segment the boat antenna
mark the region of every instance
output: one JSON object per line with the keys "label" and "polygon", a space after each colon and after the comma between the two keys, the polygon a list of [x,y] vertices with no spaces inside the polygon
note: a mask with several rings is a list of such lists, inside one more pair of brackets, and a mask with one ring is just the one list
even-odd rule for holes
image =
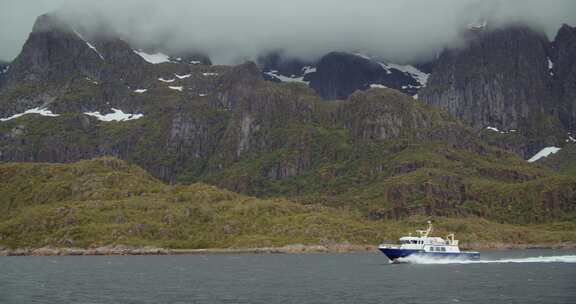
{"label": "boat antenna", "polygon": [[417,230],[418,234],[419,232],[420,237],[428,237],[432,231],[433,230],[431,221],[428,221],[428,228],[425,230]]}
{"label": "boat antenna", "polygon": [[428,237],[432,231],[433,229],[432,223],[429,219],[428,224],[428,228],[426,232],[426,235],[424,236]]}

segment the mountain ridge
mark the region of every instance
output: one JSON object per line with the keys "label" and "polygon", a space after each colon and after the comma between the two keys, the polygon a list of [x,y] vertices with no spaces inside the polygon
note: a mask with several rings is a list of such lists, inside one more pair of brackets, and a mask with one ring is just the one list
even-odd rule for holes
{"label": "mountain ridge", "polygon": [[[354,74],[366,90],[339,87],[347,78],[323,79],[322,67],[314,69],[305,62],[290,63],[286,71],[302,71],[311,84],[273,81],[253,61],[235,66],[219,66],[135,50],[128,43],[110,37],[88,41],[73,30],[53,30],[49,18],[39,20],[22,53],[10,66],[5,83],[0,88],[0,162],[52,162],[67,163],[104,156],[113,156],[142,167],[155,177],[171,184],[208,183],[229,190],[265,199],[287,199],[304,206],[317,204],[332,208],[348,208],[371,220],[401,220],[415,216],[480,217],[503,223],[522,225],[574,220],[576,187],[574,177],[521,159],[546,145],[569,146],[562,120],[550,109],[549,98],[543,101],[530,94],[530,101],[519,98],[513,102],[511,120],[499,131],[486,130],[484,124],[493,122],[482,115],[476,125],[442,105],[445,99],[426,103],[391,88],[371,88],[366,85],[382,75],[411,74],[409,81],[416,81],[416,74],[402,71],[399,65],[387,64],[352,54],[334,53],[330,56],[343,59],[344,70],[360,68]],[[325,81],[335,89],[346,89],[335,95],[352,94],[341,100],[326,100],[316,93],[315,83]],[[451,69],[453,56],[447,53],[435,65],[434,70]],[[439,86],[443,90],[451,90],[433,71],[427,91]],[[470,77],[471,83],[482,82],[493,71],[491,63],[488,69]],[[544,43],[539,36],[520,28],[518,32],[529,37],[528,42]],[[534,74],[550,73],[544,59]],[[495,35],[496,44],[512,33],[503,30]],[[377,72],[364,78],[362,64]],[[497,58],[507,64],[508,57],[496,53]],[[518,120],[528,121],[529,127],[521,128]],[[538,58],[549,53],[536,49]],[[518,126],[520,135],[507,129]],[[506,100],[495,98],[499,103],[506,104]],[[272,59],[269,68],[277,64]]]}

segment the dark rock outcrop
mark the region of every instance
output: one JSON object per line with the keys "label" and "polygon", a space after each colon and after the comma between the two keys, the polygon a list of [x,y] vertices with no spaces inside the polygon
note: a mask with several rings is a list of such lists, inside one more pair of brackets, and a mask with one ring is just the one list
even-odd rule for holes
{"label": "dark rock outcrop", "polygon": [[4,78],[5,78],[5,75],[7,75],[9,68],[9,64],[8,62],[0,61],[0,88],[2,87]]}
{"label": "dark rock outcrop", "polygon": [[420,87],[424,85],[417,80],[415,76],[385,63],[381,63],[360,55],[338,52],[333,52],[323,57],[319,62],[317,66],[317,72],[311,75],[310,80],[310,85],[323,99],[345,99],[357,90],[364,90],[368,89],[372,86],[386,87],[396,89],[410,95],[415,95]]}
{"label": "dark rock outcrop", "polygon": [[345,53],[334,52],[323,57],[319,62],[317,68],[317,73],[312,76],[311,81],[311,87],[315,89],[317,93],[325,99],[344,99],[357,90],[367,90],[384,71],[382,67],[378,64],[368,59],[358,56]]}
{"label": "dark rock outcrop", "polygon": [[289,77],[301,77],[305,76],[305,68],[315,66],[315,63],[293,58],[286,58],[282,52],[272,52],[265,55],[259,56],[257,62],[263,72],[267,75],[266,73],[274,72],[280,75],[283,75]]}
{"label": "dark rock outcrop", "polygon": [[563,25],[557,35],[553,44],[553,67],[552,72],[555,79],[555,87],[560,103],[558,113],[562,121],[567,127],[571,134],[576,135],[576,28],[567,25]]}
{"label": "dark rock outcrop", "polygon": [[557,95],[553,89],[552,50],[546,36],[527,27],[519,25],[514,25],[503,28],[471,31],[465,33],[466,47],[445,50],[438,59],[427,87],[419,91],[419,98],[429,104],[445,109],[477,130],[491,127],[504,132],[514,132],[519,138],[511,149],[527,157],[547,145],[553,145],[564,140],[565,131],[557,116],[558,110]]}
{"label": "dark rock outcrop", "polygon": [[212,65],[212,61],[211,61],[210,57],[204,54],[196,52],[176,52],[175,54],[171,56],[171,61],[182,63],[194,65]]}
{"label": "dark rock outcrop", "polygon": [[[333,52],[326,55],[316,62],[305,61],[297,59],[285,58],[281,52],[275,52],[259,58],[258,62],[263,70],[265,79],[274,82],[290,81],[307,83],[325,100],[345,99],[358,90],[366,90],[372,87],[384,87],[396,89],[413,97],[426,82],[420,77],[427,74],[412,66],[389,64],[380,62],[363,55],[340,52]],[[422,69],[430,69],[430,64],[423,64]]]}
{"label": "dark rock outcrop", "polygon": [[436,66],[427,87],[420,92],[419,97],[425,102],[445,109],[478,129],[491,126],[504,130],[518,129],[523,120],[535,112],[542,111],[551,103],[550,92],[551,80],[548,67],[549,49],[546,37],[525,27],[516,26],[492,31],[470,33],[466,36],[467,46],[460,49],[450,49],[443,52],[438,59]]}

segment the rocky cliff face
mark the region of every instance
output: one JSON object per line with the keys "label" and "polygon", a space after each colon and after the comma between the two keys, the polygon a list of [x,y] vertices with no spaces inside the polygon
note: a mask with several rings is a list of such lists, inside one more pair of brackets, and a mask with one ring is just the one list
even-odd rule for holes
{"label": "rocky cliff face", "polygon": [[438,59],[427,87],[419,91],[420,98],[429,104],[445,109],[477,130],[489,128],[503,134],[515,133],[516,138],[500,143],[501,147],[516,141],[512,150],[528,157],[544,146],[554,145],[566,140],[566,133],[558,117],[558,97],[554,89],[555,73],[553,59],[554,53],[545,35],[523,26],[511,26],[501,29],[486,28],[465,33],[466,47],[445,50]]}
{"label": "rocky cliff face", "polygon": [[311,86],[325,99],[345,99],[355,91],[368,89],[373,82],[383,71],[382,67],[376,63],[364,58],[344,53],[332,53],[323,57],[318,64],[318,72],[314,74],[311,80]]}
{"label": "rocky cliff face", "polygon": [[425,74],[412,66],[404,66],[379,62],[363,55],[359,55],[335,52],[324,56],[319,62],[317,68],[317,72],[310,77],[311,81],[310,86],[321,96],[325,99],[345,99],[357,90],[365,90],[371,87],[384,87],[393,88],[409,95],[415,95],[418,89],[426,84],[426,79],[419,78]]}
{"label": "rocky cliff face", "polygon": [[576,134],[576,28],[564,25],[559,31],[553,43],[553,54],[552,71],[555,82],[555,88],[560,101],[559,114],[561,119],[572,135]]}
{"label": "rocky cliff face", "polygon": [[468,43],[464,48],[447,50],[440,55],[428,86],[420,94],[420,98],[430,104],[444,108],[478,129],[492,126],[504,130],[519,129],[523,119],[527,118],[535,112],[543,111],[552,99],[550,88],[551,80],[548,62],[550,52],[546,37],[527,28],[517,26],[504,29],[498,29],[491,31],[469,32],[466,37]]}
{"label": "rocky cliff face", "polygon": [[8,62],[0,61],[0,88],[2,87],[4,78],[7,73],[9,69],[9,64]]}
{"label": "rocky cliff face", "polygon": [[126,90],[121,90],[116,84],[126,83],[129,76],[136,76],[144,65],[144,60],[134,53],[126,43],[117,39],[94,39],[90,41],[79,32],[61,21],[56,16],[44,15],[39,17],[20,55],[10,64],[10,68],[5,75],[0,91],[4,95],[0,97],[0,116],[8,116],[36,107],[46,107],[60,99],[66,99],[67,94],[81,87],[90,92],[89,84],[102,86],[101,94],[90,93],[91,98],[84,101],[84,108],[102,108],[102,104],[119,99],[126,94]]}

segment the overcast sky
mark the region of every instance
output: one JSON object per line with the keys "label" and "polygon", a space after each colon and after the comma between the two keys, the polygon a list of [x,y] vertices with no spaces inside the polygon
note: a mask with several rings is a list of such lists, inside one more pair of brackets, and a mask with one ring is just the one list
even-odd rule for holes
{"label": "overcast sky", "polygon": [[19,53],[36,17],[41,14],[56,11],[75,23],[94,28],[96,24],[104,23],[137,42],[144,43],[160,41],[173,49],[194,49],[206,52],[217,62],[230,63],[252,58],[267,50],[282,49],[294,56],[313,58],[333,50],[358,51],[397,61],[403,61],[430,56],[446,45],[457,41],[458,33],[465,25],[486,16],[491,19],[491,25],[520,21],[527,22],[546,31],[552,37],[562,23],[576,25],[576,0],[344,0],[122,0],[0,0],[0,59],[11,60]]}

